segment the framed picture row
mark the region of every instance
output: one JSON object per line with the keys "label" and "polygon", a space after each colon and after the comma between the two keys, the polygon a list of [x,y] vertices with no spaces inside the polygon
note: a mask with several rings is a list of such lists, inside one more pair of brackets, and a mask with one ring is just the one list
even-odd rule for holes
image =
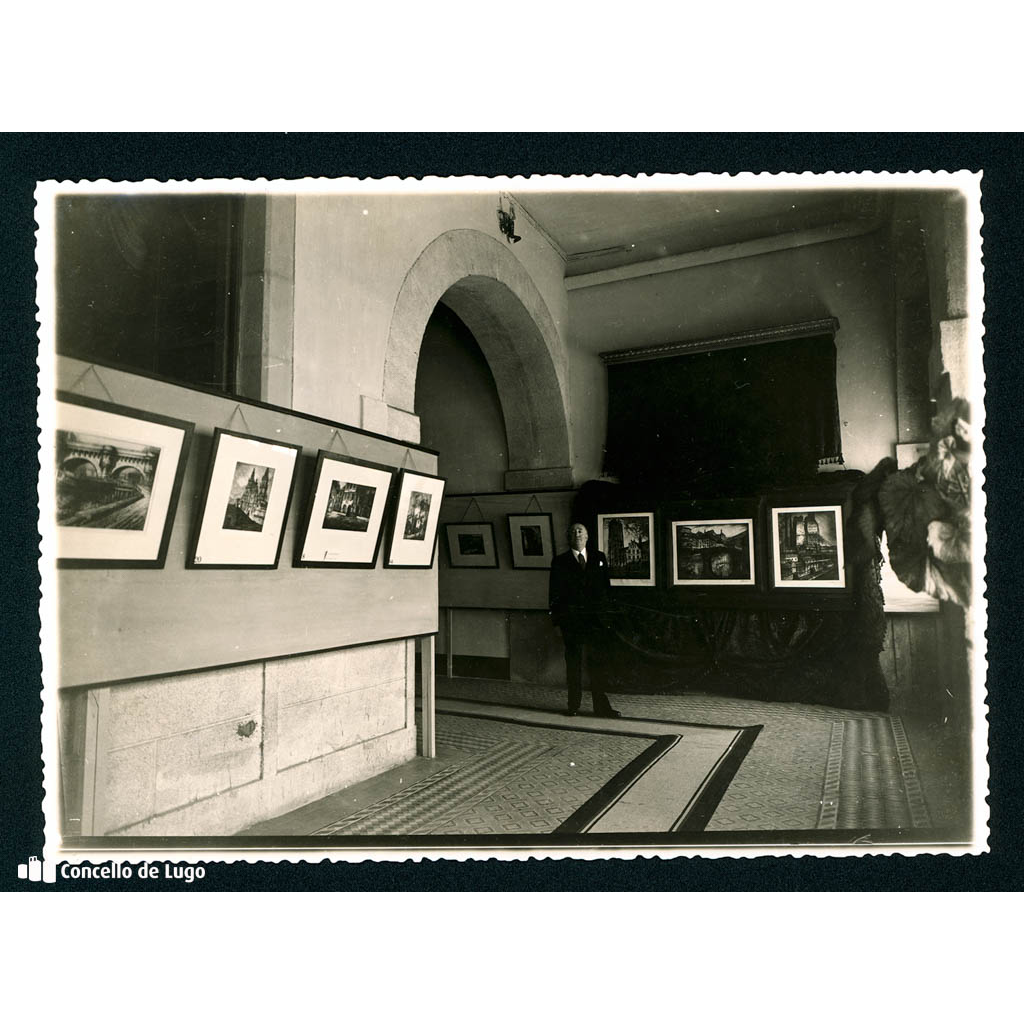
{"label": "framed picture row", "polygon": [[653,587],[659,584],[658,567],[662,567],[664,586],[690,595],[798,591],[844,591],[848,583],[844,553],[843,503],[799,502],[769,495],[762,499],[710,502],[668,503],[661,509],[597,514],[598,546],[606,554],[612,586]]}
{"label": "framed picture row", "polygon": [[[57,565],[62,568],[163,568],[195,427],[189,422],[65,392],[57,392],[54,464]],[[320,450],[302,508],[293,557],[294,567],[373,568],[385,543],[384,568],[428,569],[433,567],[445,479]],[[188,569],[275,569],[279,565],[288,513],[293,502],[301,445],[216,427],[185,563]]]}

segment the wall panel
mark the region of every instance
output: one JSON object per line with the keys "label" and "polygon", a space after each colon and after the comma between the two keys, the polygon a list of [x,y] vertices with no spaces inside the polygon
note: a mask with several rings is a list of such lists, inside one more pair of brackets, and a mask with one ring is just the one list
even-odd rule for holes
{"label": "wall panel", "polygon": [[[406,444],[319,422],[276,409],[257,406],[102,367],[84,376],[89,364],[60,357],[57,368],[57,386],[94,397],[192,421],[196,427],[164,570],[62,569],[57,575],[57,608],[60,630],[60,685],[65,687],[195,670],[423,634],[437,630],[437,569],[384,570],[381,556],[375,569],[294,569],[290,562],[318,448],[323,448],[389,465],[436,473],[436,455]],[[295,489],[287,518],[280,565],[276,570],[186,570],[185,561],[210,453],[214,428],[219,426],[303,445]]]}

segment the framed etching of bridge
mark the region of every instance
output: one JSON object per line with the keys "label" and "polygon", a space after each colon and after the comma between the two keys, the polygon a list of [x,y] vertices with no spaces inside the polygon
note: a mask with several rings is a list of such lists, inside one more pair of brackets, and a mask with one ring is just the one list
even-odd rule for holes
{"label": "framed etching of bridge", "polygon": [[200,506],[200,518],[187,564],[187,568],[253,568],[276,569],[279,560],[286,514],[290,503],[300,446],[217,428],[214,434],[213,452]]}
{"label": "framed etching of bridge", "polygon": [[194,424],[65,392],[58,392],[54,441],[55,497],[58,567],[99,568],[161,568],[164,564]]}
{"label": "framed etching of bridge", "polygon": [[756,584],[754,520],[750,518],[721,518],[709,519],[677,520],[671,521],[671,585],[676,586],[752,586]]}

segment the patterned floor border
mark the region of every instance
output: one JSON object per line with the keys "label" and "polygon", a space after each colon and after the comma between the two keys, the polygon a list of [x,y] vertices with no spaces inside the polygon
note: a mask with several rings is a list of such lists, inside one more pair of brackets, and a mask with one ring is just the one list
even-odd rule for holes
{"label": "patterned floor border", "polygon": [[[493,790],[507,785],[529,769],[531,762],[552,749],[542,742],[502,741],[489,746],[477,743],[473,754],[417,783],[316,830],[313,835],[326,837],[387,834],[430,835],[432,828],[448,832],[451,821],[464,820]],[[647,746],[620,769],[554,829],[541,834],[573,835],[588,832],[647,776],[649,782],[659,770],[672,776],[660,784],[672,787],[673,768],[663,759],[684,740],[684,728],[710,728],[681,722],[654,721],[620,719],[608,727],[599,721],[560,722],[538,720],[535,708],[498,705],[489,701],[462,701],[478,706],[445,708],[443,699],[437,709],[439,719],[458,719],[490,721],[532,730],[605,735],[648,741]],[[668,832],[701,831],[705,827],[762,727],[718,727],[736,733],[697,785],[680,793],[680,807]]]}

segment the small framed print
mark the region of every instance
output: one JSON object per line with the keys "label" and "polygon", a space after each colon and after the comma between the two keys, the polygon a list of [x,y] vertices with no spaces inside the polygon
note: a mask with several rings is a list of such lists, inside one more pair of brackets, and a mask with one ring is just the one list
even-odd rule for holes
{"label": "small framed print", "polygon": [[393,468],[371,462],[319,450],[311,488],[295,550],[294,565],[298,567],[370,568],[375,567],[383,535],[385,516],[396,472]]}
{"label": "small framed print", "polygon": [[497,568],[498,564],[493,525],[487,522],[469,523],[446,524],[446,535],[450,565],[454,568]]}
{"label": "small framed print", "polygon": [[601,514],[597,515],[599,546],[607,557],[611,585],[616,586],[655,586],[654,512],[649,512]]}
{"label": "small framed print", "polygon": [[217,428],[214,434],[213,450],[200,505],[200,513],[187,568],[246,568],[275,569],[279,561],[285,521],[294,485],[296,465],[301,446]]}
{"label": "small framed print", "polygon": [[831,589],[843,589],[846,585],[842,520],[842,505],[803,505],[770,507],[773,563],[773,584],[775,588]]}
{"label": "small framed print", "polygon": [[676,586],[753,586],[756,582],[753,519],[723,519],[675,520],[670,523],[671,539],[671,585]]}
{"label": "small framed print", "polygon": [[194,425],[189,422],[58,391],[54,442],[58,568],[162,568],[165,560]]}
{"label": "small framed print", "polygon": [[512,556],[513,569],[531,569],[550,570],[554,552],[552,517],[550,513],[507,514]]}
{"label": "small framed print", "polygon": [[397,496],[393,506],[394,512],[388,535],[387,550],[384,563],[386,568],[419,568],[428,569],[433,566],[441,503],[446,482],[438,476],[402,469],[397,484]]}

